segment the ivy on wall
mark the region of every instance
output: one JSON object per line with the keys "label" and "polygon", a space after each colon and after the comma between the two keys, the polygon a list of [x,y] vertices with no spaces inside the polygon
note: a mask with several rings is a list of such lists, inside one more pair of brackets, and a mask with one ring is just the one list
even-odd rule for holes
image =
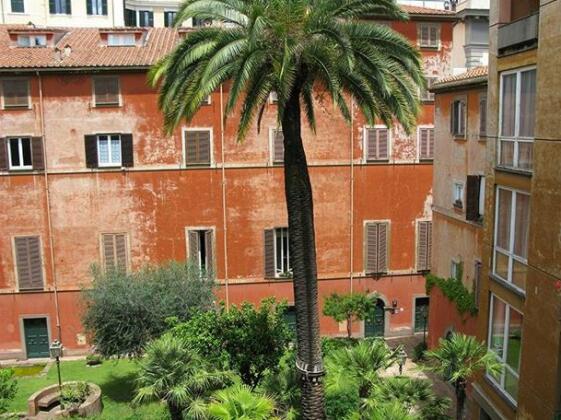
{"label": "ivy on wall", "polygon": [[450,301],[454,302],[459,313],[462,314],[468,313],[472,315],[476,315],[478,311],[475,300],[475,296],[474,292],[468,290],[464,285],[461,279],[462,277],[462,267],[460,264],[460,269],[456,278],[450,278],[446,279],[438,277],[432,274],[428,274],[426,277],[426,293],[429,294],[433,287],[437,286]]}

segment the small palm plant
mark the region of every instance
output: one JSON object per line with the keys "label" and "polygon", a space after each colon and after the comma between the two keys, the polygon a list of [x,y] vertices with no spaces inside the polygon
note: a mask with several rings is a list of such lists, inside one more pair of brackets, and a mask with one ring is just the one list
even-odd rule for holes
{"label": "small palm plant", "polygon": [[429,362],[427,369],[440,374],[454,386],[456,398],[456,420],[462,420],[464,415],[464,410],[466,395],[466,388],[469,380],[481,371],[487,371],[491,374],[496,375],[500,372],[501,367],[495,355],[473,337],[462,334],[452,333],[450,337],[446,339],[441,339],[437,348],[431,351],[425,352]]}
{"label": "small palm plant", "polygon": [[353,387],[357,387],[360,398],[367,398],[372,387],[379,379],[379,373],[396,363],[400,349],[390,349],[384,341],[380,339],[374,340],[365,340],[354,346],[337,350],[332,353],[327,360],[328,374],[326,381],[326,386],[332,391],[338,390],[342,391]]}
{"label": "small palm plant", "polygon": [[167,334],[153,341],[147,345],[144,358],[140,362],[140,371],[137,378],[137,390],[133,402],[140,403],[157,400],[162,400],[166,402],[170,416],[172,420],[182,420],[184,411],[189,417],[198,418],[204,416],[207,401],[212,392],[228,386],[232,383],[232,375],[227,372],[213,370],[195,353],[186,346],[183,340]]}
{"label": "small palm plant", "polygon": [[232,387],[216,392],[213,397],[213,401],[208,406],[208,413],[211,419],[222,420],[269,420],[273,418],[275,407],[273,399],[267,396],[252,392],[250,388],[245,385],[237,384]]}
{"label": "small palm plant", "polygon": [[187,35],[174,51],[153,68],[150,74],[151,83],[160,87],[159,105],[163,113],[166,130],[171,133],[183,120],[190,122],[206,98],[216,90],[224,88],[228,96],[223,109],[225,117],[237,113],[237,140],[243,140],[255,121],[259,125],[271,94],[275,92],[278,100],[277,121],[282,128],[284,147],[284,183],[287,209],[294,296],[297,315],[297,368],[301,375],[303,418],[324,418],[324,394],[322,384],[314,379],[324,373],[320,345],[316,251],[312,189],[302,137],[302,115],[314,132],[316,127],[315,108],[317,91],[330,99],[346,121],[350,123],[357,107],[369,125],[381,121],[389,127],[397,120],[409,133],[415,125],[419,109],[418,87],[424,84],[419,53],[409,41],[385,25],[364,20],[365,16],[376,16],[378,20],[406,20],[408,15],[400,9],[395,0],[185,0],[174,23],[179,26],[188,19],[209,19],[215,24]]}

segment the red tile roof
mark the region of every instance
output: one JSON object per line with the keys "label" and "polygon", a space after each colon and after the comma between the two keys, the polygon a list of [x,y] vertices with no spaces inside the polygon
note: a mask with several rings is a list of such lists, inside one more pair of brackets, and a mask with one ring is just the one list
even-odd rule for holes
{"label": "red tile roof", "polygon": [[405,11],[410,14],[415,15],[431,15],[454,16],[456,12],[448,11],[450,10],[437,9],[422,7],[407,5],[401,5],[400,7]]}
{"label": "red tile roof", "polygon": [[[114,29],[82,28],[30,28],[24,25],[0,25],[0,69],[30,69],[43,68],[56,69],[121,67],[125,68],[138,67],[148,67],[154,64],[162,57],[173,49],[179,39],[177,31],[167,28],[141,28],[143,35],[143,42],[138,46],[107,46],[100,35],[109,32],[138,32],[140,28]],[[57,32],[54,45],[49,47],[18,47],[10,37],[10,33],[21,33],[23,32]]]}
{"label": "red tile roof", "polygon": [[439,90],[457,86],[459,86],[487,81],[488,73],[488,66],[480,66],[478,67],[474,67],[463,73],[452,76],[448,76],[438,80],[437,82],[432,85],[431,90]]}

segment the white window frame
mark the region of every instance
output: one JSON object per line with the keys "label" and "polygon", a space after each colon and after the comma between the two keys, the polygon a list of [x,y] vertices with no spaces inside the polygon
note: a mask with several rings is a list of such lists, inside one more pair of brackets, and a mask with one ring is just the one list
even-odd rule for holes
{"label": "white window frame", "polygon": [[1,110],[15,110],[30,109],[32,108],[31,95],[31,84],[29,79],[24,79],[27,83],[27,106],[6,106],[4,94],[3,89],[3,85],[5,81],[16,80],[23,80],[19,78],[9,78],[3,79],[3,77],[0,81],[0,94]]}
{"label": "white window frame", "polygon": [[210,161],[208,167],[215,167],[214,152],[214,138],[213,127],[182,127],[182,167],[185,168],[198,165],[194,164],[188,164],[186,160],[186,132],[193,131],[210,131]]}
{"label": "white window frame", "polygon": [[26,10],[27,10],[26,4],[26,0],[22,0],[23,2],[23,8],[24,8],[23,12],[17,12],[13,11],[13,9],[11,1],[10,2],[10,9],[9,13],[12,14],[19,15],[23,15],[27,14]]}
{"label": "white window frame", "polygon": [[[459,272],[457,271],[460,269],[462,262],[459,258],[454,258],[451,260],[450,267],[450,278],[454,279],[458,279]],[[458,280],[462,281],[462,278]]]}
{"label": "white window frame", "polygon": [[[436,138],[435,136],[436,134],[434,125],[418,125],[417,128],[417,160],[420,161],[429,161],[434,160],[434,146],[436,143]],[[433,149],[431,150],[432,154],[432,157],[421,157],[421,130],[423,129],[432,129],[433,131],[434,140]],[[429,138],[429,143],[426,147],[430,147],[430,140]]]}
{"label": "white window frame", "polygon": [[278,93],[275,91],[271,91],[269,95],[269,103],[272,104],[277,104],[278,102]]}
{"label": "white window frame", "polygon": [[[98,107],[102,108],[113,107],[120,107],[123,105],[121,89],[121,78],[118,76],[92,76],[92,107]],[[117,78],[118,90],[118,103],[114,103],[110,102],[107,103],[103,102],[98,103],[96,99],[96,94],[95,85],[97,80],[110,79],[114,79],[112,78]]]}
{"label": "white window frame", "polygon": [[[7,139],[8,143],[7,147],[8,151],[8,161],[10,170],[33,170],[32,143],[32,138],[28,136],[24,136],[22,137],[8,137]],[[31,161],[31,165],[23,165],[23,152],[22,139],[29,139],[30,151]],[[18,155],[21,165],[16,166],[12,165],[12,160],[11,147],[10,142],[13,140],[18,140]]]}
{"label": "white window frame", "polygon": [[[96,141],[98,164],[99,167],[122,167],[122,140],[121,135],[117,134],[96,134]],[[100,141],[102,137],[107,138],[108,144],[108,156],[109,162],[105,163],[101,163],[100,145]],[[113,162],[112,155],[112,145],[113,137],[117,137],[119,141],[119,156],[120,158],[118,162]]]}
{"label": "white window frame", "polygon": [[[431,49],[435,49],[440,50],[442,44],[441,39],[441,25],[437,23],[425,22],[422,22],[418,23],[419,28],[417,32],[422,33],[422,26],[426,26],[430,28],[436,26],[438,39],[437,40],[437,45],[426,45],[422,44],[422,36],[418,36],[417,45],[421,48]],[[430,40],[430,29],[429,30],[429,42]]]}
{"label": "white window frame", "polygon": [[[493,257],[492,272],[494,276],[508,283],[513,287],[525,293],[525,290],[514,284],[512,280],[514,261],[528,266],[528,260],[514,254],[516,215],[516,198],[518,194],[526,195],[531,199],[531,194],[523,191],[507,187],[501,185],[496,187],[495,194],[495,223],[493,237]],[[497,238],[499,222],[499,190],[504,190],[511,191],[512,195],[511,208],[510,232],[509,239],[509,251],[497,246]],[[496,273],[497,252],[508,258],[508,278],[505,279]],[[531,206],[531,201],[529,203]]]}
{"label": "white window frame", "polygon": [[452,195],[452,203],[455,204],[458,199],[457,196],[457,187],[461,187],[461,197],[459,198],[460,202],[461,200],[462,208],[464,207],[465,199],[465,185],[462,181],[458,181],[454,180],[453,182]]}
{"label": "white window frame", "polygon": [[[453,123],[452,130],[452,134],[455,138],[459,138],[463,139],[467,138],[467,129],[468,131],[467,122],[468,106],[467,97],[463,96],[454,98],[452,102],[452,106],[450,111],[453,116],[452,118],[454,123],[458,122],[463,120],[463,128],[464,128],[463,132],[457,132]],[[458,114],[463,110],[463,115],[457,115],[456,114],[456,110],[455,108],[457,103],[461,104],[463,102],[464,106],[458,108]],[[457,125],[460,126],[460,124]]]}
{"label": "white window frame", "polygon": [[[520,143],[534,143],[534,137],[523,137],[519,136],[520,122],[520,110],[521,88],[521,73],[533,70],[536,71],[536,78],[537,76],[537,66],[527,66],[511,70],[500,72],[499,108],[498,130],[499,132],[499,143],[497,149],[497,166],[505,167],[526,172],[533,172],[533,162],[531,162],[531,168],[528,169],[519,167],[519,147]],[[504,81],[504,77],[512,74],[516,74],[515,105],[515,119],[514,136],[512,137],[503,136],[502,131],[503,97]],[[506,142],[513,142],[514,144],[512,167],[500,164],[502,156],[501,155],[501,146],[503,141]],[[535,112],[534,116],[537,116],[537,112]],[[537,90],[536,92],[536,100],[537,98]],[[536,121],[534,121],[534,129]]]}
{"label": "white window frame", "polygon": [[[511,375],[516,377],[519,382],[519,373],[514,372],[512,368],[506,362],[506,358],[508,351],[508,334],[510,327],[511,315],[510,317],[511,308],[517,312],[522,316],[522,321],[524,321],[524,314],[516,309],[511,307],[507,302],[491,292],[491,296],[489,308],[488,333],[487,337],[488,349],[495,355],[497,360],[501,365],[503,369],[501,374],[500,383],[486,371],[485,376],[494,384],[495,384],[502,394],[517,407],[517,400],[512,397],[506,390],[504,386],[506,374],[505,373],[507,369]],[[503,353],[501,357],[492,349],[491,340],[495,299],[499,299],[505,306],[505,323],[503,329]],[[520,362],[522,358],[520,354]],[[521,346],[520,353],[522,350]]]}
{"label": "white window frame", "polygon": [[[200,232],[207,231],[212,231],[212,254],[216,260],[216,253],[215,255],[216,247],[216,226],[188,226],[184,228],[185,233],[185,237],[186,251],[187,260],[190,260],[192,257],[189,253],[190,246],[189,241],[189,231],[195,231],[199,232],[199,240],[200,238]],[[200,252],[197,256],[199,267],[202,267],[201,261],[201,257]],[[205,267],[208,271],[207,261],[205,263]],[[211,266],[214,261],[210,261]],[[207,255],[208,258],[208,252]]]}
{"label": "white window frame", "polygon": [[[281,278],[283,273],[288,273],[292,274],[292,269],[290,261],[289,236],[288,227],[273,227],[274,237],[274,260],[275,278]],[[286,237],[288,253],[286,257],[287,257],[287,265],[286,270],[281,270],[283,269],[278,267],[277,254],[277,242],[279,231],[281,232],[281,241]],[[281,251],[281,265],[284,258],[284,253],[282,248]],[[286,235],[283,235],[285,231]]]}
{"label": "white window frame", "polygon": [[[363,126],[363,141],[363,163],[374,163],[379,162],[386,163],[392,160],[393,152],[393,144],[392,127],[389,127],[383,124],[377,124],[373,125],[367,125]],[[388,138],[387,145],[388,153],[387,158],[368,159],[368,129],[386,129]]]}
{"label": "white window frame", "polygon": [[484,175],[480,175],[479,190],[479,203],[478,208],[479,208],[478,212],[481,218],[482,217],[483,217],[485,213],[485,179],[486,179]]}
{"label": "white window frame", "polygon": [[[112,32],[107,34],[107,46],[110,47],[125,47],[136,46],[136,37],[135,33],[129,32]],[[110,39],[117,40],[121,40],[121,41],[125,39],[125,37],[129,37],[132,36],[133,42],[131,43],[124,43],[120,42],[118,43],[114,43],[110,42]]]}

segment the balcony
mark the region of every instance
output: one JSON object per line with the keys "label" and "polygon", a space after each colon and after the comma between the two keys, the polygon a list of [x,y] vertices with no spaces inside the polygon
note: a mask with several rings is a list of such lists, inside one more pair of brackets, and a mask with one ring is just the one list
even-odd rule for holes
{"label": "balcony", "polygon": [[498,34],[498,47],[499,55],[502,55],[527,49],[537,46],[538,39],[539,13],[537,13],[524,17],[499,27]]}

